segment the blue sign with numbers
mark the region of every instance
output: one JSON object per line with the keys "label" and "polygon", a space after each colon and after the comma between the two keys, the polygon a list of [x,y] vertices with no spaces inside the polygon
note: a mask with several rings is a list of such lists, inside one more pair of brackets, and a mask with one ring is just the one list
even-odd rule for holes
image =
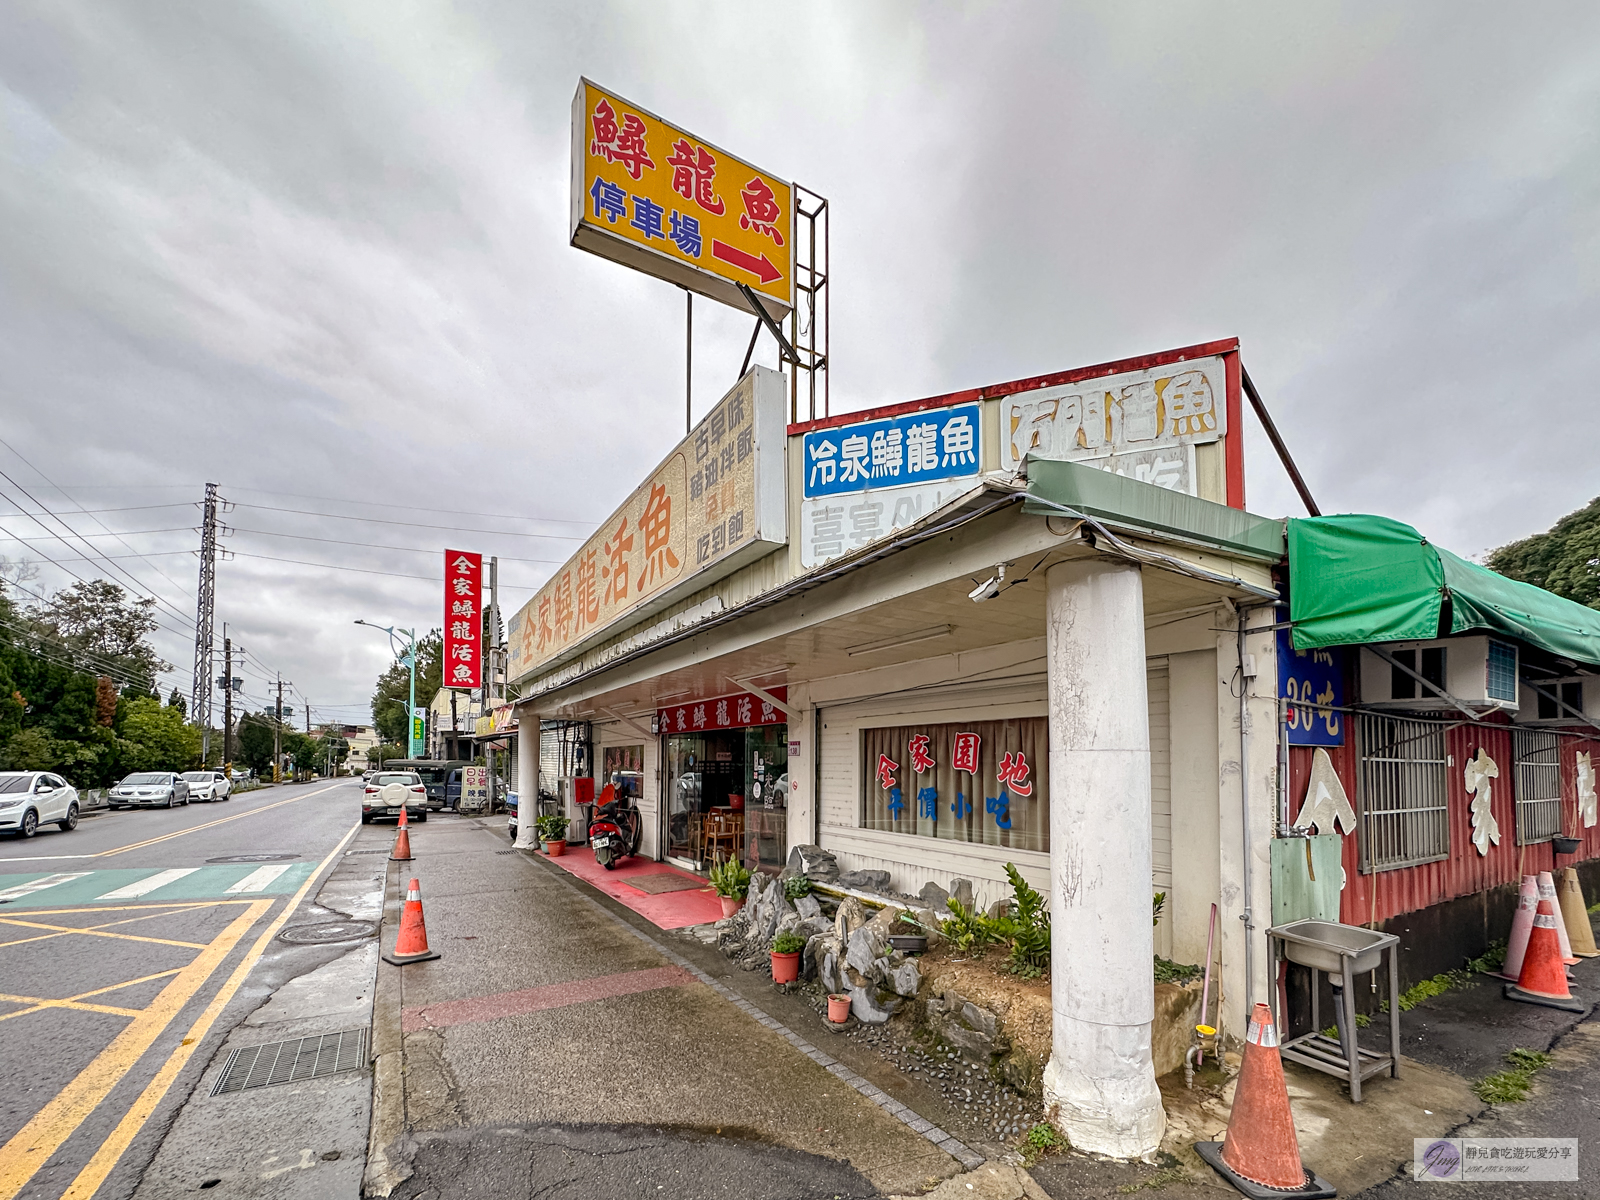
{"label": "blue sign with numbers", "polygon": [[1344,651],[1338,648],[1294,649],[1289,629],[1279,629],[1277,651],[1280,698],[1285,701],[1285,723],[1289,745],[1338,746],[1344,743],[1345,712],[1332,710],[1344,705]]}
{"label": "blue sign with numbers", "polygon": [[809,498],[911,484],[928,483],[978,474],[981,462],[980,405],[966,404],[943,409],[929,410],[903,416],[862,422],[804,434],[804,497]]}

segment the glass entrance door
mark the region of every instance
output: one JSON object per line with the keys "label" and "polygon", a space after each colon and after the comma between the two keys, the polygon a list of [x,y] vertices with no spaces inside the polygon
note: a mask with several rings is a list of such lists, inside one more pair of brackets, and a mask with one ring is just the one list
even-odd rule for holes
{"label": "glass entrance door", "polygon": [[[700,865],[710,860],[712,851],[722,851],[721,844],[708,845],[710,831],[707,816],[714,808],[722,815],[742,809],[746,776],[743,730],[672,736],[666,739],[667,801],[663,808],[663,842],[668,856]],[[743,824],[741,815],[733,855],[738,856]]]}

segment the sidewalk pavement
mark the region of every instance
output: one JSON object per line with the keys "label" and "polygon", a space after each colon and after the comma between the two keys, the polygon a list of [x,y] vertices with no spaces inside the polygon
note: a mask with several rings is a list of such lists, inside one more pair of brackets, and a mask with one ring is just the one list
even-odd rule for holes
{"label": "sidewalk pavement", "polygon": [[[1186,1147],[1195,1140],[1221,1137],[1232,1102],[1232,1083],[1184,1089],[1181,1074],[1162,1081],[1169,1118],[1166,1166],[1110,1163],[1075,1155],[1052,1157],[1013,1175],[1016,1155],[973,1137],[921,1078],[905,1074],[859,1040],[828,1035],[800,995],[783,995],[761,976],[739,972],[686,929],[666,933],[546,859],[507,850],[503,817],[440,822],[412,832],[415,861],[390,870],[384,946],[392,944],[405,881],[419,877],[436,962],[380,968],[374,1031],[377,1077],[366,1194],[411,1197],[538,1194],[584,1196],[858,1196],[939,1191],[1108,1198],[1158,1187],[1164,1200],[1214,1200],[1235,1194]],[[1302,1156],[1345,1194],[1387,1198],[1418,1186],[1406,1178],[1413,1137],[1438,1137],[1469,1128],[1478,1136],[1537,1135],[1540,1120],[1555,1120],[1557,1137],[1600,1133],[1600,1110],[1560,1101],[1600,1056],[1600,1029],[1571,1014],[1502,1000],[1497,980],[1482,977],[1402,1015],[1403,1076],[1368,1080],[1361,1105],[1351,1105],[1339,1080],[1286,1064]],[[1528,1105],[1489,1109],[1472,1093],[1471,1083],[1499,1069],[1511,1047],[1545,1050],[1556,1042],[1559,1056]],[[1600,959],[1576,966],[1574,992],[1590,1003],[1600,994]],[[1385,1022],[1361,1031],[1362,1046],[1386,1050]],[[368,845],[387,844],[393,830],[362,830]],[[973,1140],[964,1145],[932,1122]]]}
{"label": "sidewalk pavement", "polygon": [[[419,878],[430,947],[443,957],[402,967],[380,964],[374,1015],[374,1108],[365,1194],[405,1197],[494,1195],[807,1197],[865,1196],[922,1191],[982,1159],[899,1104],[685,958],[641,920],[638,927],[549,863],[507,849],[502,818],[464,818],[412,828],[413,862],[390,865],[383,945],[390,948],[406,881]],[[361,849],[388,843],[393,830],[374,826],[358,834]]]}

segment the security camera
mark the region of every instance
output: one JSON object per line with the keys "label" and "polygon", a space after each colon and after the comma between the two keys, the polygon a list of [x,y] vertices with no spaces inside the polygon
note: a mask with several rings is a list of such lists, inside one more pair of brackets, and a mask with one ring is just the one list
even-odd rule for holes
{"label": "security camera", "polygon": [[992,577],[969,592],[969,599],[975,602],[981,602],[997,597],[1000,591],[999,581],[996,577]]}
{"label": "security camera", "polygon": [[969,592],[969,599],[975,602],[981,602],[994,598],[999,595],[1006,573],[1006,564],[1002,563],[997,565],[995,575]]}

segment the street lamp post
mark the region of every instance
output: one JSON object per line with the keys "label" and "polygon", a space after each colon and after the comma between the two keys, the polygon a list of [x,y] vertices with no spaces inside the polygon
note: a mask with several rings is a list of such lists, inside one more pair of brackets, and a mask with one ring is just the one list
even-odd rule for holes
{"label": "street lamp post", "polygon": [[[418,758],[415,733],[416,639],[414,628],[409,630],[379,625],[356,618],[355,624],[383,630],[389,635],[392,649],[397,660],[403,658],[408,666],[410,678],[409,701],[406,717],[408,759]],[[396,641],[402,634],[406,637],[403,656],[400,648],[396,648]]]}

